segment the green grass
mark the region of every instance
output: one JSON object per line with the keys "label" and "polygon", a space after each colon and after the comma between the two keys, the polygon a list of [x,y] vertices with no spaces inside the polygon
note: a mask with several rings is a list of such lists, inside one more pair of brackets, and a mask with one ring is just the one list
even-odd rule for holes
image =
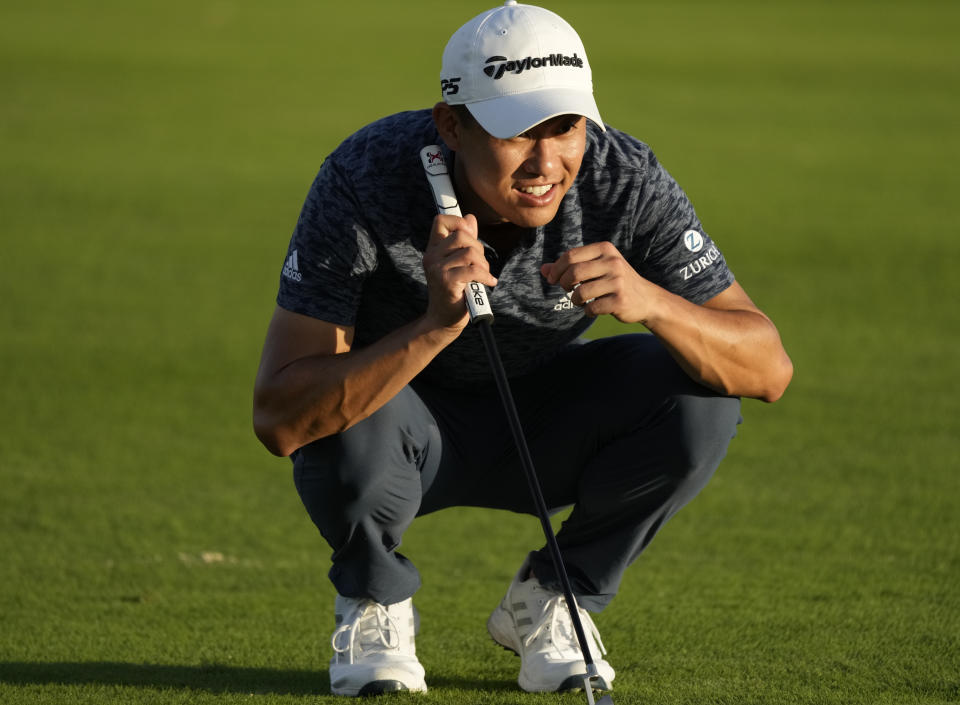
{"label": "green grass", "polygon": [[[72,4],[47,0],[0,6],[0,558],[0,701],[7,703],[325,703],[333,591],[325,577],[329,553],[299,505],[286,462],[270,457],[254,440],[249,417],[252,382],[287,240],[307,188],[324,155],[357,126],[387,113],[430,105],[436,98],[439,53],[452,28],[486,6],[460,2],[333,4],[230,1]],[[749,293],[777,321],[796,366],[795,383],[776,406],[745,402],[745,423],[712,485],[668,526],[631,570],[615,603],[598,619],[617,674],[615,702],[674,705],[781,703],[928,704],[960,702],[960,462],[958,229],[956,223],[960,6],[947,2],[564,2],[550,4],[579,29],[589,49],[604,119],[647,140],[688,192]],[[449,510],[416,522],[403,543],[426,579],[417,601],[424,623],[418,646],[432,690],[414,703],[580,703],[583,695],[526,695],[516,690],[517,660],[489,643],[483,623],[527,549],[542,541],[532,518],[475,510]]]}

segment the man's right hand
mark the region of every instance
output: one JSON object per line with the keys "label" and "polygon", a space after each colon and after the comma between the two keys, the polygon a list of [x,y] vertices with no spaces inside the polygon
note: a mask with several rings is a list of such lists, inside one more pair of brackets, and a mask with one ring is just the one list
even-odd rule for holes
{"label": "man's right hand", "polygon": [[497,279],[491,274],[482,243],[478,238],[478,225],[475,216],[437,215],[434,219],[427,247],[423,257],[423,266],[428,285],[429,297],[426,319],[430,324],[449,329],[461,330],[469,323],[469,314],[465,303],[464,290],[470,282],[475,281],[489,287],[497,285]]}
{"label": "man's right hand", "polygon": [[272,453],[286,456],[306,443],[344,430],[375,412],[415,377],[445,347],[457,338],[470,320],[463,292],[471,280],[493,287],[497,281],[491,274],[478,235],[476,218],[439,215],[434,220],[423,264],[429,291],[428,309],[423,315],[362,349],[353,349],[353,327],[337,325],[276,307],[267,335],[254,389],[254,426],[258,437]]}

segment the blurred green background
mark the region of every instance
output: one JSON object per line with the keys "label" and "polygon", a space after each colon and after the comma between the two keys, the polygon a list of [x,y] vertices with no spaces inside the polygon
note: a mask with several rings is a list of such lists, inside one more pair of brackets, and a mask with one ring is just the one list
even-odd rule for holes
{"label": "blurred green background", "polygon": [[[467,2],[267,3],[234,0],[0,4],[0,696],[3,702],[325,702],[333,591],[325,577],[329,553],[298,503],[286,461],[270,457],[253,438],[250,417],[252,383],[289,236],[308,188],[325,155],[357,127],[392,112],[430,106],[438,97],[439,54],[452,31],[488,5]],[[604,120],[647,141],[685,189],[746,290],[777,323],[797,369],[792,387],[777,405],[744,402],[745,423],[711,486],[669,525],[630,572],[619,599],[598,620],[617,676],[616,702],[632,703],[960,703],[960,446],[957,186],[960,155],[960,6],[955,2],[561,2],[548,4],[578,29],[588,49]],[[528,549],[541,543],[535,519],[493,512],[451,509],[416,523],[403,544],[426,578],[417,602],[425,625],[417,644],[432,691],[415,702],[524,703],[581,702],[584,695],[524,695],[515,688],[518,661],[490,645],[483,623]],[[597,335],[620,330],[601,320]]]}

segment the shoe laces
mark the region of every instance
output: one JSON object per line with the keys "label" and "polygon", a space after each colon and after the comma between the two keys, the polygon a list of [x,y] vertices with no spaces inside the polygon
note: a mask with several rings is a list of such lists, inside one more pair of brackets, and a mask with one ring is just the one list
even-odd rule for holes
{"label": "shoe laces", "polygon": [[[524,638],[524,645],[529,648],[542,636],[546,636],[549,643],[553,644],[560,653],[572,650],[581,652],[564,594],[555,594],[542,602],[543,610],[540,619],[529,634]],[[580,620],[589,643],[592,636],[594,645],[599,646],[600,656],[607,653],[597,628],[589,614],[577,605]]]}
{"label": "shoe laces", "polygon": [[348,654],[348,663],[352,663],[365,652],[396,650],[400,648],[401,641],[399,625],[384,606],[372,601],[367,601],[359,607],[352,620],[346,622],[334,631],[331,640],[332,649],[338,654]]}

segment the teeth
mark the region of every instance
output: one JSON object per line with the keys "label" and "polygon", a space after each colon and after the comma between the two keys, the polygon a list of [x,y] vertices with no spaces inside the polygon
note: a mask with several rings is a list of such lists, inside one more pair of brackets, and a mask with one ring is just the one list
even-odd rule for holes
{"label": "teeth", "polygon": [[520,190],[526,193],[537,196],[541,196],[548,192],[553,186],[548,184],[549,185],[529,186],[521,187]]}

